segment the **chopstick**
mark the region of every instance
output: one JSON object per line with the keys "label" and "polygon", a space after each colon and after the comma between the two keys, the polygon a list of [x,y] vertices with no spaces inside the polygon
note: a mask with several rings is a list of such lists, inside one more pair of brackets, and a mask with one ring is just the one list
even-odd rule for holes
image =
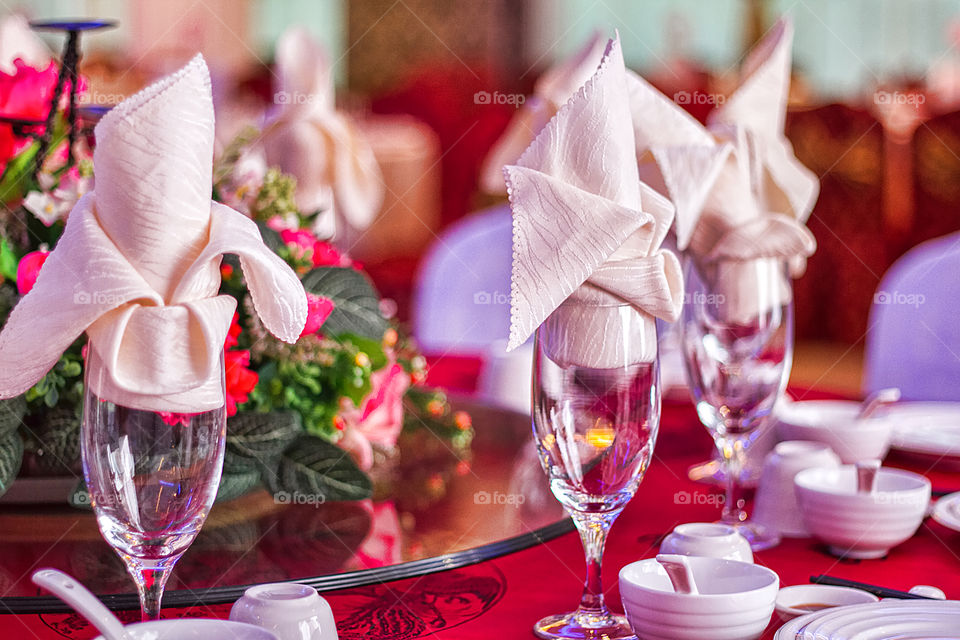
{"label": "chopstick", "polygon": [[889,588],[835,577],[827,575],[810,576],[810,583],[854,588],[868,592],[880,598],[917,599],[937,599]]}

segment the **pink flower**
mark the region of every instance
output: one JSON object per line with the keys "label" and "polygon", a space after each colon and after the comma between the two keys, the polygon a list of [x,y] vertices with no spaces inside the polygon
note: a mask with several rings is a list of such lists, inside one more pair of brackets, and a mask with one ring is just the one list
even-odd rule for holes
{"label": "pink flower", "polygon": [[399,364],[393,362],[373,373],[371,377],[372,390],[363,401],[359,409],[347,401],[347,406],[339,413],[345,425],[344,435],[338,444],[353,455],[362,469],[369,469],[372,464],[372,444],[387,448],[394,447],[401,430],[403,422],[403,397],[410,383],[410,377]]}
{"label": "pink flower", "polygon": [[301,333],[301,337],[308,335],[317,333],[335,308],[334,302],[328,298],[322,296],[318,296],[307,292],[308,314],[305,326]]}
{"label": "pink flower", "polygon": [[42,251],[34,251],[24,256],[19,262],[17,272],[17,287],[20,295],[26,295],[33,288],[41,268],[48,256],[50,252]]}
{"label": "pink flower", "polygon": [[317,240],[313,234],[304,229],[281,229],[279,232],[282,240],[285,244],[293,249],[296,253],[298,258],[306,256],[308,251],[312,252]]}
{"label": "pink flower", "polygon": [[316,241],[313,247],[312,263],[314,267],[325,266],[344,266],[342,254],[330,243],[322,241]]}

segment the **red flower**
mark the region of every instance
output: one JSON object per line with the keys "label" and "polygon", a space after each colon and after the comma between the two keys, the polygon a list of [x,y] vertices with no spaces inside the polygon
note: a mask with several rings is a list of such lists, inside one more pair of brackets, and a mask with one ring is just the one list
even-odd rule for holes
{"label": "red flower", "polygon": [[306,256],[308,251],[312,251],[315,245],[318,241],[316,237],[306,229],[283,229],[279,232],[283,242],[294,251],[297,258],[302,258]]}
{"label": "red flower", "polygon": [[[15,71],[13,75],[0,72],[0,115],[5,117],[41,121],[45,120],[49,112],[50,103],[57,80],[58,70],[56,63],[52,61],[46,69],[40,70],[31,67],[21,60],[14,60]],[[15,138],[10,124],[0,124],[0,166],[20,150],[25,140]],[[65,97],[69,92],[69,85],[64,92]],[[84,87],[81,81],[80,88],[82,92]]]}
{"label": "red flower", "polygon": [[248,369],[250,361],[250,352],[246,350],[233,350],[224,352],[225,364],[225,379],[227,416],[234,416],[237,412],[237,405],[247,402],[249,398],[249,394],[255,387],[260,379],[257,373]]}
{"label": "red flower", "polygon": [[19,262],[17,272],[17,287],[20,295],[26,295],[33,287],[40,271],[50,252],[42,251],[34,251],[24,256]]}
{"label": "red flower", "polygon": [[301,337],[315,333],[320,329],[334,309],[335,305],[333,301],[328,298],[322,296],[318,296],[307,292],[308,310],[308,315]]}
{"label": "red flower", "polygon": [[239,324],[239,315],[235,312],[225,341],[224,348],[228,350],[238,346],[238,338],[242,330]]}

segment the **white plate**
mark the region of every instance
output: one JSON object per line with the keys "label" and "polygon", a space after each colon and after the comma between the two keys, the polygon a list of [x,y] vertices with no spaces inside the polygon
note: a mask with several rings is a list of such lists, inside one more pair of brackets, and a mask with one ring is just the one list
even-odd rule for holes
{"label": "white plate", "polygon": [[960,532],[960,491],[940,498],[935,504],[931,515],[935,521],[952,530]]}
{"label": "white plate", "polygon": [[789,622],[778,630],[774,640],[898,640],[939,638],[945,640],[960,640],[960,601],[887,600],[882,602],[832,608],[802,616]]}
{"label": "white plate", "polygon": [[890,407],[883,418],[893,422],[891,448],[908,454],[922,457],[945,467],[960,468],[960,403],[952,402],[906,402]]}

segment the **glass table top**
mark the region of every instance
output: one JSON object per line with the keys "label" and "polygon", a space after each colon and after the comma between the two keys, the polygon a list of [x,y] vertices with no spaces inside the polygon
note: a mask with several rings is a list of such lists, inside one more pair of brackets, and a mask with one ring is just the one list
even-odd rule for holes
{"label": "glass table top", "polygon": [[[246,585],[287,580],[303,581],[323,590],[375,583],[461,566],[531,546],[574,528],[548,489],[530,435],[529,416],[464,400],[455,404],[471,413],[476,434],[470,453],[456,452],[427,432],[418,434],[401,446],[399,457],[377,466],[375,499],[361,502],[319,504],[284,494],[273,496],[262,490],[214,507],[202,531],[176,567],[168,585],[164,606],[185,606],[235,601]],[[101,538],[92,513],[58,504],[0,506],[0,605],[14,612],[62,611],[63,606],[30,583],[30,574],[39,567],[54,567],[70,573],[116,608],[137,608],[137,598],[120,559]]]}

